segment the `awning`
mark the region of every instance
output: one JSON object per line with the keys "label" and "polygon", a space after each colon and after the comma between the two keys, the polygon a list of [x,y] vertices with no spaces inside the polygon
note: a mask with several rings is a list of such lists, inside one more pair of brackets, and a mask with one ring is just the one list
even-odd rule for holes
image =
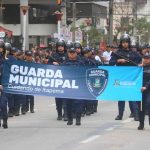
{"label": "awning", "polygon": [[5,27],[0,26],[0,32],[5,32],[9,38],[12,37],[13,33],[13,32],[9,30],[4,28]]}

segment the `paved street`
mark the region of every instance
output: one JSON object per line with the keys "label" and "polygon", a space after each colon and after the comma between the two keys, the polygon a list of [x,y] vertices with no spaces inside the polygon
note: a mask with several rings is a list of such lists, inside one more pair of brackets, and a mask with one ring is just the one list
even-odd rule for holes
{"label": "paved street", "polygon": [[150,136],[150,128],[148,125],[148,120],[146,123],[146,130],[142,131],[137,131],[138,122],[133,121],[133,119],[129,119],[128,117],[130,113],[128,107],[128,103],[126,103],[126,109],[124,117],[122,121],[115,121],[114,119],[117,113],[117,102],[99,102],[99,106],[98,113],[93,115],[82,118],[82,126],[67,126],[65,121],[56,121],[56,113],[54,99],[45,97],[36,97],[36,104],[35,109],[36,113],[32,114],[28,113],[27,115],[18,117],[11,118],[9,121],[9,129],[5,130],[0,128],[0,149],[11,150],[65,150],[100,150],[140,150],[149,146]]}

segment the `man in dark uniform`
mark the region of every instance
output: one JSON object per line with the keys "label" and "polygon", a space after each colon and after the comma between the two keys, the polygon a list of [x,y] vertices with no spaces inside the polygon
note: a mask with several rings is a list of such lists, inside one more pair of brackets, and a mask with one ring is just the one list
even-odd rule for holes
{"label": "man in dark uniform", "polygon": [[[82,61],[83,61],[85,65],[90,66],[97,66],[102,65],[101,63],[95,60],[92,56],[92,49],[89,47],[84,47],[82,51],[83,57],[82,56]],[[96,100],[86,100],[84,101],[83,112],[85,112],[86,115],[90,115],[96,112],[97,112],[98,101]],[[83,117],[83,114],[82,115]]]}
{"label": "man in dark uniform", "polygon": [[[139,63],[140,65],[141,60],[141,56],[136,51],[132,51],[130,48],[130,45],[131,41],[129,35],[125,34],[121,37],[120,44],[120,49],[118,51],[114,52],[112,52],[110,63],[110,65],[125,66],[138,66]],[[135,122],[136,121],[140,120],[139,119],[139,111],[138,106],[136,102],[129,102],[131,113],[135,114],[134,115]],[[116,116],[115,120],[122,120],[123,115],[125,106],[125,101],[119,101],[118,103],[119,113],[117,117]]]}
{"label": "man in dark uniform", "polygon": [[[2,127],[6,129],[7,127],[8,129],[7,119],[8,121],[7,106],[7,97],[6,93],[3,92],[3,88],[1,84],[2,77],[3,67],[3,63],[5,59],[6,52],[4,47],[4,43],[1,39],[0,42],[0,128],[1,126],[2,125]],[[1,125],[1,119],[3,122]]]}
{"label": "man in dark uniform", "polygon": [[[8,104],[9,110],[8,115],[9,117],[18,116],[20,115],[20,108],[21,104],[23,107],[25,104],[26,99],[25,95],[17,94],[8,94]],[[17,47],[11,47],[13,48],[9,49],[9,54],[8,59],[13,61],[14,60],[18,60],[17,54],[18,56],[19,49],[15,48]],[[22,110],[22,114],[25,114],[25,108],[23,112]],[[7,47],[9,46],[8,44]]]}
{"label": "man in dark uniform", "polygon": [[[63,40],[59,40],[58,42],[57,40],[56,47],[56,53],[53,53],[51,57],[50,56],[48,64],[56,65],[60,65],[65,61],[67,56],[66,55],[66,48],[65,41]],[[66,106],[66,102],[64,98],[55,98],[56,106],[57,113],[58,115],[57,120],[62,120],[64,117],[64,121],[65,121],[69,120],[67,118]],[[63,115],[62,111],[63,109],[64,113]]]}
{"label": "man in dark uniform", "polygon": [[144,72],[143,87],[141,89],[142,94],[143,92],[142,99],[142,103],[140,105],[140,111],[139,115],[140,113],[139,125],[138,130],[142,130],[144,129],[144,125],[145,115],[146,110],[148,110],[149,122],[149,126],[150,124],[150,53],[149,55],[145,55],[143,59],[144,59],[143,62],[143,63],[144,64],[140,65],[144,67]]}
{"label": "man in dark uniform", "polygon": [[76,51],[78,56],[81,56],[82,54],[82,46],[79,42],[75,42],[74,45],[74,47]]}
{"label": "man in dark uniform", "polygon": [[[73,99],[69,98],[66,102],[67,102],[67,110],[68,120],[67,125],[72,125],[73,123],[73,113],[75,113],[76,121],[76,125],[81,125],[81,116],[83,103],[82,100]],[[68,58],[63,64],[63,65],[74,66],[82,66],[85,64],[78,58],[76,50],[74,48],[70,48],[69,50],[68,48],[67,55],[68,53]]]}
{"label": "man in dark uniform", "polygon": [[[27,95],[26,98],[26,106],[27,112],[29,109],[29,105],[30,107],[30,112],[33,113],[34,113],[34,96],[32,95]],[[30,50],[29,50],[25,52],[25,61],[29,62],[33,62],[34,61],[33,58],[33,52]]]}

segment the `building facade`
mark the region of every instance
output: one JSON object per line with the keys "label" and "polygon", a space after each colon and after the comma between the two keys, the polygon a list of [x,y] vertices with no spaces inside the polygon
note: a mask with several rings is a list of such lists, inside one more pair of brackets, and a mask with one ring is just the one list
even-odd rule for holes
{"label": "building facade", "polygon": [[[52,34],[57,32],[57,21],[55,15],[53,15],[55,11],[59,9],[58,5],[56,4],[56,0],[29,0],[28,20],[29,24],[28,28],[29,32],[29,41],[30,47],[33,46],[43,44],[44,44],[46,47],[53,36],[54,35]],[[20,0],[2,0],[1,3],[1,5],[3,8],[1,15],[1,26],[5,27],[7,29],[12,31],[13,33],[14,41],[13,39],[15,47],[20,45],[22,41],[21,40],[21,21],[20,4]]]}

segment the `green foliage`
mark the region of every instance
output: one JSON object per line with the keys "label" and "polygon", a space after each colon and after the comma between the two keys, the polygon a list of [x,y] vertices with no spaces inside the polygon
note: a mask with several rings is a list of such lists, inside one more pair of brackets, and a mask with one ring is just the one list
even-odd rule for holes
{"label": "green foliage", "polygon": [[83,44],[85,47],[87,43],[87,34],[88,36],[89,46],[91,46],[95,48],[99,45],[99,41],[100,42],[102,38],[105,39],[107,38],[105,37],[104,33],[100,32],[102,31],[93,26],[90,27],[90,29],[86,30],[87,25],[86,27],[83,23],[80,27],[80,28],[83,32],[84,37]]}
{"label": "green foliage", "polygon": [[150,31],[150,22],[147,22],[147,20],[144,16],[143,18],[141,18],[136,21],[134,26],[135,26],[137,33],[137,35],[141,36],[141,42],[144,43],[149,43],[150,39],[150,33],[149,35]]}

